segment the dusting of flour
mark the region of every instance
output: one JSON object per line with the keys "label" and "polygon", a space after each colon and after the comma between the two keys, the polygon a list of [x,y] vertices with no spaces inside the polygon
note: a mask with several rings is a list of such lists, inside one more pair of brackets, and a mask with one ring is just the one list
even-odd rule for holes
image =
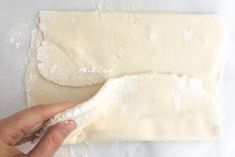
{"label": "dusting of flour", "polygon": [[105,69],[99,70],[94,67],[82,67],[78,69],[78,72],[81,73],[87,73],[102,74],[106,74],[106,75],[111,73],[113,71],[110,69]]}
{"label": "dusting of flour", "polygon": [[25,39],[26,41],[28,31],[29,29],[29,24],[24,24],[17,26],[11,30],[9,32],[7,40],[7,43],[12,44],[17,48],[19,48],[23,46],[24,44]]}

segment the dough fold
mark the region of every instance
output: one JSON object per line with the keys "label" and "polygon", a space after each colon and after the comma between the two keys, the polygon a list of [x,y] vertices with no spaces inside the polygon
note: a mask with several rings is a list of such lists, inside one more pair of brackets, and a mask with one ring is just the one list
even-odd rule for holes
{"label": "dough fold", "polygon": [[123,140],[140,141],[193,140],[204,140],[215,139],[220,136],[220,128],[217,108],[218,90],[224,59],[222,48],[223,30],[223,24],[220,16],[211,14],[180,14],[158,13],[88,12],[71,12],[41,11],[39,15],[39,25],[37,30],[32,31],[32,37],[29,52],[29,62],[26,77],[26,92],[28,105],[46,104],[64,101],[79,101],[80,105],[60,113],[51,119],[48,125],[52,125],[60,121],[68,119],[73,119],[77,121],[79,127],[65,140],[64,144],[69,144],[83,142],[94,142]]}
{"label": "dough fold", "polygon": [[89,143],[92,142],[117,141],[122,140],[133,141],[150,141],[183,140],[205,140],[218,138],[220,134],[216,104],[216,95],[213,90],[210,90],[204,82],[200,80],[186,77],[186,76],[179,77],[175,75],[161,75],[154,73],[145,73],[147,74],[129,75],[119,78],[108,80],[95,96],[81,104],[57,115],[52,119],[49,124],[54,124],[64,120],[73,119],[78,122],[78,127],[65,141],[66,144],[73,143],[78,143],[84,141]]}

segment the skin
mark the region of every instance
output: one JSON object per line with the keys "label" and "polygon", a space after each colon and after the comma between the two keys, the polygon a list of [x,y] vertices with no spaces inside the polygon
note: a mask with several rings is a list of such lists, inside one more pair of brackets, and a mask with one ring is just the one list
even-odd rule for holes
{"label": "skin", "polygon": [[66,109],[73,107],[76,104],[72,103],[60,103],[62,104],[38,105],[19,112],[7,118],[0,120],[0,156],[9,157],[52,157],[69,134],[72,131],[76,128],[76,122],[71,120],[59,123],[49,128],[48,132],[44,135],[34,148],[27,154],[25,154],[16,149],[15,146],[35,138],[35,132],[39,132],[44,123],[51,118],[56,114]]}

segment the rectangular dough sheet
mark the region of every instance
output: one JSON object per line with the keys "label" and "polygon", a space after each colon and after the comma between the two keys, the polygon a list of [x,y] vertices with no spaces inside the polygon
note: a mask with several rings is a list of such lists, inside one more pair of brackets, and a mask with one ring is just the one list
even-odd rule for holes
{"label": "rectangular dough sheet", "polygon": [[[147,117],[143,119],[133,120],[131,115],[126,114],[126,119],[121,118],[118,122],[120,126],[115,126],[115,117],[111,117],[107,126],[105,128],[102,121],[97,121],[98,117],[94,122],[88,124],[83,130],[88,137],[83,140],[95,142],[100,141],[125,140],[139,140],[143,141],[148,140],[152,141],[161,140],[201,140],[218,138],[220,134],[219,128],[217,108],[218,85],[223,63],[223,53],[221,50],[223,31],[223,25],[220,17],[216,15],[190,14],[168,14],[146,13],[116,13],[108,12],[104,13],[96,12],[67,12],[41,11],[39,17],[39,25],[38,29],[32,32],[31,45],[29,51],[30,64],[29,62],[26,78],[27,97],[28,105],[46,104],[63,101],[76,101],[83,102],[93,97],[97,93],[107,79],[133,74],[148,73],[154,72],[154,76],[158,76],[152,86],[157,88],[145,90],[151,92],[160,91],[165,89],[169,91],[164,95],[156,95],[154,101],[148,101],[148,105],[149,109],[143,114]],[[197,99],[192,101],[187,101],[191,107],[186,116],[168,101],[176,99],[169,93],[174,92],[179,85],[169,87],[169,84],[176,84],[181,80],[185,80],[189,82],[195,80],[202,83],[199,85],[202,91],[207,91]],[[76,138],[82,130],[76,130],[67,139],[65,143],[74,143],[81,142]],[[171,119],[180,119],[183,125],[179,126],[172,122]],[[159,113],[163,108],[165,113],[171,112],[173,114],[162,114],[159,120]],[[128,126],[137,127],[143,130],[132,130]],[[141,107],[137,105],[127,109],[130,110],[136,107],[136,111]],[[206,106],[195,109],[197,103]],[[186,92],[182,92],[178,97],[185,97]],[[148,92],[143,92],[143,98],[148,96]],[[164,98],[163,104],[158,102]],[[204,101],[205,96],[209,101]],[[142,84],[140,88],[146,88]],[[188,104],[180,104],[181,107]],[[168,123],[171,127],[165,127]],[[194,125],[188,124],[193,121]],[[177,129],[182,131],[175,132]],[[145,82],[150,86],[149,82]],[[122,103],[121,99],[118,103]],[[128,117],[131,121],[127,121]]]}
{"label": "rectangular dough sheet", "polygon": [[59,85],[75,87],[81,87],[94,85],[104,83],[108,78],[117,77],[127,74],[133,74],[147,72],[154,72],[168,74],[186,75],[202,79],[212,79],[216,78],[218,74],[217,70],[221,60],[221,53],[220,48],[223,31],[222,23],[220,17],[215,15],[191,14],[176,14],[126,13],[118,12],[120,13],[107,12],[103,13],[95,12],[52,12],[42,11],[39,16],[40,21],[39,28],[43,35],[43,40],[37,51],[37,58],[40,62],[38,68],[43,77]]}

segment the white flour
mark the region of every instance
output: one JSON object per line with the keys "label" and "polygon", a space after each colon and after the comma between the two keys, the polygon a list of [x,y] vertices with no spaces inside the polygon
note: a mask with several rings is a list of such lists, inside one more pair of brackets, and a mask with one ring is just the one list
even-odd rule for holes
{"label": "white flour", "polygon": [[189,96],[193,96],[200,104],[200,99],[208,99],[208,96],[210,96],[203,88],[203,82],[202,80],[194,79],[188,79],[184,76],[182,76],[182,79],[178,79],[175,85],[175,87],[177,87],[175,91],[173,91],[173,103],[175,106],[176,111],[180,112],[185,110],[182,108],[183,100]]}
{"label": "white flour", "polygon": [[192,33],[192,28],[188,28],[190,29],[184,31],[183,33],[184,39],[186,43],[190,43],[192,41],[192,37],[193,31]]}
{"label": "white flour", "polygon": [[109,74],[113,71],[110,69],[106,69],[98,70],[94,68],[96,67],[82,67],[78,69],[78,72],[83,73],[87,73],[102,74]]}
{"label": "white flour", "polygon": [[29,28],[29,24],[24,24],[19,26],[18,26],[14,28],[10,31],[9,32],[8,36],[9,36],[7,40],[7,43],[12,44],[17,48],[19,48],[23,46],[27,36],[26,37]]}

